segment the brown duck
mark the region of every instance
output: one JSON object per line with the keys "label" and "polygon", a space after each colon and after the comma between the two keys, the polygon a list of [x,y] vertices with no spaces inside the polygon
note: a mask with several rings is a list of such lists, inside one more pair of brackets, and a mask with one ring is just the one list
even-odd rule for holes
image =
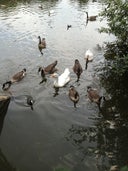
{"label": "brown duck", "polygon": [[70,86],[69,92],[69,96],[70,100],[74,103],[74,107],[76,108],[76,104],[78,103],[79,99],[79,94],[76,90],[74,86]]}
{"label": "brown duck", "polygon": [[41,38],[42,37],[38,36],[39,41],[38,46],[40,53],[43,55],[42,49],[46,48],[46,42],[45,38],[42,38],[42,41]]}
{"label": "brown duck", "polygon": [[87,21],[95,21],[97,17],[98,16],[90,16],[89,17],[88,12],[86,12],[87,16]]}
{"label": "brown duck", "polygon": [[38,73],[41,72],[42,81],[40,83],[44,82],[45,80],[45,83],[47,79],[46,78],[46,74],[54,74],[57,70],[57,68],[55,68],[58,62],[57,59],[56,61],[50,64],[46,67],[45,68],[41,67],[39,67],[38,72]]}
{"label": "brown duck", "polygon": [[93,102],[95,102],[100,108],[100,104],[103,97],[103,100],[105,100],[105,98],[106,97],[102,96],[99,95],[97,90],[92,88],[93,87],[88,86],[87,88],[88,98]]}
{"label": "brown duck", "polygon": [[83,71],[82,67],[78,59],[77,60],[76,58],[75,63],[73,67],[73,70],[74,72],[77,76],[77,82],[78,82]]}
{"label": "brown duck", "polygon": [[9,89],[12,84],[13,83],[21,81],[26,75],[26,69],[24,68],[23,70],[19,72],[12,76],[11,80],[4,83],[2,89],[5,90]]}

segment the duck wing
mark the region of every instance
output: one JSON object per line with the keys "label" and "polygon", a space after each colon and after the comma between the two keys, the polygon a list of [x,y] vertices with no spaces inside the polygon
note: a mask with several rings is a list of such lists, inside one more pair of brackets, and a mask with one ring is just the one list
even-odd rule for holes
{"label": "duck wing", "polygon": [[58,70],[56,69],[55,68],[56,64],[57,66],[57,61],[55,61],[55,62],[51,64],[46,67],[45,66],[45,70],[44,68],[45,72],[51,74],[55,72],[56,71]]}
{"label": "duck wing", "polygon": [[97,91],[98,90],[96,90],[90,89],[92,90],[88,90],[88,96],[91,101],[96,102],[98,101],[100,97]]}
{"label": "duck wing", "polygon": [[14,82],[22,80],[25,76],[25,73],[22,71],[21,71],[17,73],[12,77],[11,81]]}

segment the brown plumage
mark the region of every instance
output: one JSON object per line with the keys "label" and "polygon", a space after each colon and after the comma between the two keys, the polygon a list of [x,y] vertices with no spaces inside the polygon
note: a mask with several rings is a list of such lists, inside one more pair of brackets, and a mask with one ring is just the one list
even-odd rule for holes
{"label": "brown plumage", "polygon": [[55,68],[58,62],[57,59],[56,61],[43,68],[41,66],[40,68],[39,66],[38,73],[41,72],[42,68],[44,70],[45,74],[52,74],[58,70],[59,69]]}
{"label": "brown plumage", "polygon": [[78,104],[79,98],[79,94],[76,90],[74,86],[70,86],[69,93],[69,97],[71,101],[73,101],[75,109],[76,107],[77,102]]}
{"label": "brown plumage", "polygon": [[77,76],[77,82],[78,82],[83,71],[82,67],[78,59],[77,60],[76,58],[75,63],[73,67],[73,70],[74,72]]}
{"label": "brown plumage", "polygon": [[101,99],[103,98],[105,101],[105,97],[103,96],[101,96],[99,95],[97,90],[92,88],[93,87],[88,86],[87,88],[88,98],[93,102],[95,102],[100,108]]}
{"label": "brown plumage", "polygon": [[38,73],[41,72],[42,81],[39,83],[41,83],[47,80],[45,75],[48,74],[54,74],[57,70],[57,68],[55,68],[57,64],[57,59],[56,61],[50,64],[46,67],[42,68],[43,67],[39,67],[38,72]]}
{"label": "brown plumage", "polygon": [[5,90],[9,89],[12,84],[13,83],[21,81],[26,75],[26,69],[24,68],[23,70],[19,72],[12,76],[12,79],[11,77],[10,81],[5,82],[3,85],[2,89]]}
{"label": "brown plumage", "polygon": [[41,38],[42,37],[38,36],[39,41],[38,46],[40,53],[43,55],[42,49],[46,48],[46,43],[45,38],[42,38],[42,41]]}
{"label": "brown plumage", "polygon": [[59,69],[55,68],[58,62],[57,59],[56,61],[52,63],[46,67],[44,69],[45,73],[52,74],[58,70]]}
{"label": "brown plumage", "polygon": [[87,16],[87,21],[95,21],[97,17],[98,16],[88,16],[88,12],[86,12]]}

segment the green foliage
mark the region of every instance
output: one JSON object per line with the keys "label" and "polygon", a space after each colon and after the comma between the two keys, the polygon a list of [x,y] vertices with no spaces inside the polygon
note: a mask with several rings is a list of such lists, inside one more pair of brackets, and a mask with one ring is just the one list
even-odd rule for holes
{"label": "green foliage", "polygon": [[100,32],[105,32],[110,34],[111,33],[115,35],[119,41],[123,43],[123,44],[127,44],[128,46],[128,35],[127,37],[128,33],[128,1],[126,0],[106,0],[106,6],[104,10],[102,11],[100,15],[104,18],[104,16],[107,20],[108,26],[108,28],[102,28],[101,27]]}
{"label": "green foliage", "polygon": [[[118,76],[120,77],[128,75],[128,0],[106,0],[105,3],[105,7],[103,11],[101,12],[100,16],[102,16],[102,20],[105,18],[107,21],[107,27],[105,28],[103,27],[99,29],[100,32],[104,32],[106,33],[115,35],[116,39],[116,42],[107,44],[106,48],[105,55],[104,55],[107,60],[113,59],[113,61],[111,61],[111,67],[112,73],[114,73]],[[109,63],[110,65],[110,60]]]}

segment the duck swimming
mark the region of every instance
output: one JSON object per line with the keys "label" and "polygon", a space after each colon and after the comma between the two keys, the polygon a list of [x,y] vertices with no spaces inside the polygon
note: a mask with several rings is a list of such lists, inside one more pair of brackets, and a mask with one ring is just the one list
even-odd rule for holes
{"label": "duck swimming", "polygon": [[86,12],[87,18],[87,22],[90,21],[95,21],[97,17],[98,16],[90,16],[89,17],[88,12]]}
{"label": "duck swimming", "polygon": [[9,89],[12,84],[13,83],[21,81],[26,75],[26,69],[24,68],[23,70],[19,72],[12,76],[11,80],[4,83],[2,89],[5,90]]}
{"label": "duck swimming", "polygon": [[66,68],[63,73],[59,76],[58,76],[57,80],[54,81],[54,87],[62,87],[66,85],[70,80],[70,75],[69,77],[70,73],[70,72],[68,68]]}
{"label": "duck swimming", "polygon": [[58,70],[59,69],[55,68],[58,62],[57,60],[55,61],[47,66],[47,67],[44,68],[45,73],[48,74],[52,74]]}
{"label": "duck swimming", "polygon": [[[38,72],[38,73],[41,72],[41,75],[43,79],[42,81],[44,82],[45,80],[46,82],[46,76],[44,75],[48,74],[52,74],[51,75],[55,73],[55,72],[59,69],[55,68],[58,62],[57,59],[56,61],[50,64],[46,67],[42,68],[44,67],[39,67]],[[41,83],[42,83],[42,82],[41,82]]]}
{"label": "duck swimming", "polygon": [[86,61],[85,68],[86,70],[88,66],[88,62],[92,62],[93,60],[93,55],[92,51],[88,49],[85,53],[85,58],[84,58]]}
{"label": "duck swimming", "polygon": [[88,86],[87,88],[88,98],[93,102],[95,102],[98,106],[100,109],[100,104],[102,99],[105,100],[105,97],[104,96],[100,96],[97,91],[98,90],[91,88],[93,87]]}
{"label": "duck swimming", "polygon": [[33,110],[33,106],[34,102],[33,98],[30,96],[28,96],[27,99],[27,103],[31,108],[31,110]]}
{"label": "duck swimming", "polygon": [[76,58],[75,63],[73,67],[73,70],[74,72],[77,76],[77,83],[79,81],[80,77],[81,73],[82,75],[83,70],[81,65],[78,59],[77,60]]}
{"label": "duck swimming", "polygon": [[76,107],[77,102],[78,104],[79,98],[79,94],[76,90],[74,86],[71,85],[69,91],[69,97],[71,101],[73,101],[75,109]]}
{"label": "duck swimming", "polygon": [[46,43],[45,38],[42,38],[42,41],[41,38],[42,37],[38,36],[39,41],[38,46],[40,53],[43,55],[42,49],[46,48]]}

